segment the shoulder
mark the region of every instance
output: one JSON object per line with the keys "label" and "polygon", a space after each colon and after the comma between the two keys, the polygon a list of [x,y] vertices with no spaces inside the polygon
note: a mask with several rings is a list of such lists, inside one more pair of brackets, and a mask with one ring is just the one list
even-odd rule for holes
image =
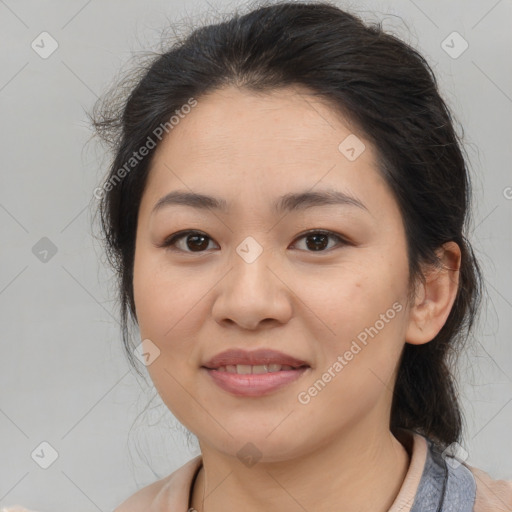
{"label": "shoulder", "polygon": [[492,478],[489,474],[478,468],[466,465],[475,479],[476,485],[476,494],[473,512],[512,512],[512,480],[497,480]]}
{"label": "shoulder", "polygon": [[[463,512],[512,512],[512,480],[497,480],[481,469],[473,466],[448,453],[444,450],[431,439],[423,438],[428,447],[420,483],[417,487],[413,507],[407,510],[416,512],[426,510],[436,510],[437,504],[445,502],[446,510],[457,510]],[[418,434],[415,440],[422,441]],[[426,444],[417,442],[418,446]]]}
{"label": "shoulder", "polygon": [[152,511],[168,484],[170,477],[170,476],[164,478],[144,487],[128,498],[115,509],[114,512],[139,512],[142,510],[150,510]]}
{"label": "shoulder", "polygon": [[170,510],[183,508],[188,509],[188,500],[192,479],[202,463],[202,457],[199,455],[189,461],[174,471],[170,475],[140,489],[117,507],[114,512],[143,512],[166,512]]}

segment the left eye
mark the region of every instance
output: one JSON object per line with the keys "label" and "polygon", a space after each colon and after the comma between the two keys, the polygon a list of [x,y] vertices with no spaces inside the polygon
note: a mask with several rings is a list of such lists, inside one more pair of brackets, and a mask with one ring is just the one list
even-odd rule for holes
{"label": "left eye", "polygon": [[[207,248],[208,242],[205,243],[205,240],[211,240],[209,236],[200,232],[190,230],[177,233],[167,238],[160,247],[165,247],[175,251],[192,252],[203,252],[200,250]],[[186,237],[186,244],[190,244],[193,248],[193,250],[188,251],[181,248],[177,248],[177,242],[180,241]]]}
{"label": "left eye", "polygon": [[303,239],[307,239],[312,240],[311,244],[306,242],[306,246],[313,250],[308,252],[325,252],[324,250],[328,244],[328,239],[335,239],[338,241],[338,245],[345,245],[348,243],[340,236],[332,232],[328,231],[320,231],[310,231],[300,236],[297,240]]}
{"label": "left eye", "polygon": [[[209,236],[201,232],[189,230],[177,233],[167,238],[160,247],[166,247],[173,251],[192,252],[204,252],[209,246],[208,240],[212,240]],[[306,243],[306,247],[311,250],[306,252],[325,252],[329,239],[337,239],[338,245],[346,245],[349,243],[338,235],[330,231],[318,230],[313,230],[301,235],[296,240],[306,239],[311,241]],[[185,238],[185,248],[179,246],[178,242]]]}

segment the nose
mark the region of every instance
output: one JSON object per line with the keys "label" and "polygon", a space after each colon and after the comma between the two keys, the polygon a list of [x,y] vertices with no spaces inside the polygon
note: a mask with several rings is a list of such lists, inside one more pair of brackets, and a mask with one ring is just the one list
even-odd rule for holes
{"label": "nose", "polygon": [[231,266],[225,277],[218,283],[217,294],[212,309],[212,315],[219,324],[236,324],[242,328],[253,330],[267,323],[269,327],[287,323],[293,314],[293,283],[287,283],[287,277],[276,262],[269,257],[271,251],[264,251],[254,259],[245,257],[243,252],[234,254],[231,260]]}

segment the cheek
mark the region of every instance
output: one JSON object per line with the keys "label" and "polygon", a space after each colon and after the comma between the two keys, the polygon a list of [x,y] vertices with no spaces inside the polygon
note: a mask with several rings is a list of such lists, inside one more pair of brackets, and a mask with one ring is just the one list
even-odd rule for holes
{"label": "cheek", "polygon": [[[401,273],[402,267],[398,264],[394,266],[385,261],[378,258],[365,258],[363,254],[358,261],[332,272],[322,296],[318,288],[312,288],[316,291],[309,298],[316,310],[320,312],[320,316],[330,328],[333,335],[327,338],[332,340],[331,344],[344,345],[360,333],[373,326],[378,321],[377,327],[385,337],[392,329],[397,329],[391,325],[403,322],[403,315],[398,317],[396,309],[389,309],[397,302],[402,305],[400,309],[405,309],[404,299],[406,291],[407,282],[405,276]],[[385,315],[384,320],[379,320],[381,315]],[[386,327],[382,329],[384,321]]]}
{"label": "cheek", "polygon": [[136,250],[133,279],[134,297],[141,339],[149,339],[156,344],[160,352],[158,357],[146,368],[158,394],[177,419],[188,428],[190,419],[197,413],[190,403],[190,395],[184,392],[190,383],[194,366],[191,360],[191,344],[194,337],[185,332],[190,313],[194,309],[195,295],[191,290],[194,286],[194,281],[186,280],[184,276],[165,267],[156,255],[149,250],[142,248]]}
{"label": "cheek", "polygon": [[[319,373],[327,372],[337,376],[331,380],[337,383],[328,386],[333,394],[328,400],[336,400],[336,393],[348,392],[361,397],[366,396],[369,401],[375,400],[390,380],[398,362],[404,342],[406,319],[405,311],[406,307],[407,277],[404,273],[407,261],[398,254],[393,265],[389,258],[361,258],[356,264],[352,265],[349,272],[340,272],[330,283],[330,299],[320,311],[335,334],[323,339],[324,355]],[[325,375],[325,380],[329,380],[329,375]]]}
{"label": "cheek", "polygon": [[165,292],[161,286],[156,286],[158,280],[150,259],[145,251],[137,249],[135,256],[133,278],[133,287],[134,299],[140,333],[142,338],[148,338],[153,339],[157,331],[155,328],[161,320],[162,315],[159,306],[165,297]]}
{"label": "cheek", "polygon": [[133,286],[134,292],[134,299],[141,336],[152,338],[161,342],[172,336],[174,331],[179,330],[184,324],[181,319],[185,319],[197,301],[197,294],[200,293],[201,280],[187,278],[183,273],[166,265],[160,254],[147,249],[142,248],[136,250],[134,266]]}
{"label": "cheek", "polygon": [[197,426],[198,421],[206,423],[204,416],[204,410],[200,405],[205,402],[201,400],[194,388],[194,380],[195,374],[190,373],[193,369],[186,367],[183,363],[183,357],[180,353],[180,347],[168,347],[152,364],[147,367],[149,375],[158,394],[169,410],[186,428],[193,431]]}
{"label": "cheek", "polygon": [[403,327],[404,309],[399,301],[392,303],[384,302],[383,307],[366,304],[367,310],[358,316],[349,314],[359,308],[359,304],[353,306],[352,310],[347,310],[343,315],[346,321],[343,329],[338,330],[335,341],[324,347],[322,362],[316,370],[314,377],[304,386],[302,400],[312,399],[312,406],[322,409],[334,407],[337,412],[333,417],[327,417],[335,423],[343,417],[347,422],[360,419],[382,401],[383,397],[393,394],[393,375],[398,363],[403,345]]}

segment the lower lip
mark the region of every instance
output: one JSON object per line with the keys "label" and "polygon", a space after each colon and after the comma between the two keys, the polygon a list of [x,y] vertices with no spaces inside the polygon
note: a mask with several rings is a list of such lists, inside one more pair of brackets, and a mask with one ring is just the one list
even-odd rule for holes
{"label": "lower lip", "polygon": [[279,389],[296,380],[307,371],[311,367],[306,367],[298,369],[273,372],[261,374],[240,374],[223,372],[213,369],[204,368],[218,386],[224,390],[238,396],[261,396],[269,394]]}

